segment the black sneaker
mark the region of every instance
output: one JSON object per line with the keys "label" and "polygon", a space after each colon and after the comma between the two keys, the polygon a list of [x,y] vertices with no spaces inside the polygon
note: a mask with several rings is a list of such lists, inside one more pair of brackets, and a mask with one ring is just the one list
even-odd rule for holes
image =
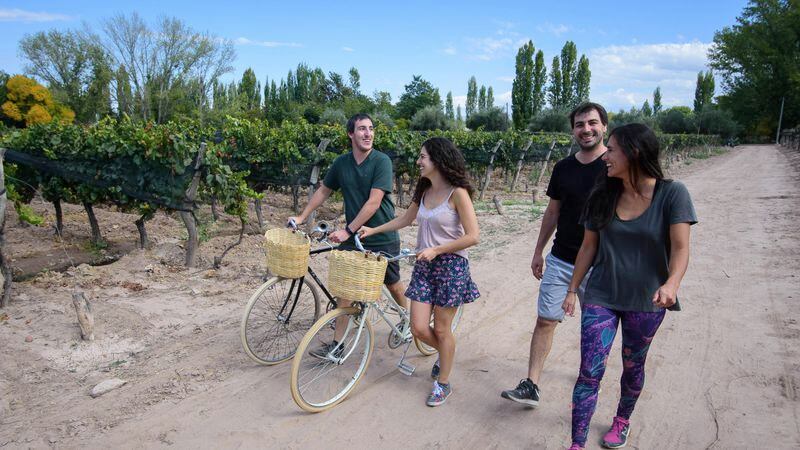
{"label": "black sneaker", "polygon": [[533,407],[538,406],[539,400],[539,389],[537,385],[533,383],[529,378],[521,380],[516,389],[503,391],[501,397],[520,403]]}
{"label": "black sneaker", "polygon": [[339,345],[338,341],[332,341],[331,343],[325,344],[313,350],[309,351],[309,355],[321,359],[340,358],[344,351],[343,345]]}

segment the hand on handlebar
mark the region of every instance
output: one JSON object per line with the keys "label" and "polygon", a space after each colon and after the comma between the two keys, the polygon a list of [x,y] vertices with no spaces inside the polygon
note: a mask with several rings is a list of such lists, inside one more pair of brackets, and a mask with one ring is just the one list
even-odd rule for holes
{"label": "hand on handlebar", "polygon": [[350,235],[347,231],[342,229],[329,234],[328,239],[332,242],[336,243],[340,243],[345,241],[349,239]]}
{"label": "hand on handlebar", "polygon": [[301,220],[301,217],[297,216],[292,216],[287,219],[287,227],[293,229],[293,230],[297,230],[298,226],[303,224],[305,220]]}
{"label": "hand on handlebar", "polygon": [[365,226],[362,226],[357,232],[359,238],[363,240],[365,238],[374,234],[374,228],[369,227]]}

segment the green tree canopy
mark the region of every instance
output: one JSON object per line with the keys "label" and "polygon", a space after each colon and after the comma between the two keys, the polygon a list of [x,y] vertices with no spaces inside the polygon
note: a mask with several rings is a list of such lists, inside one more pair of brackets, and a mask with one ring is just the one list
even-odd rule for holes
{"label": "green tree canopy", "polygon": [[27,60],[26,71],[44,81],[49,87],[55,99],[69,106],[76,114],[76,118],[79,122],[88,123],[94,122],[97,117],[103,117],[109,113],[111,109],[109,85],[113,77],[112,71],[109,65],[109,57],[101,46],[95,43],[91,36],[83,32],[50,30],[25,36],[19,43],[20,52]]}
{"label": "green tree canopy", "polygon": [[411,83],[405,85],[405,91],[401,96],[396,106],[398,117],[409,120],[420,110],[429,106],[434,106],[440,109],[443,107],[438,89],[433,87],[431,83],[425,80],[420,75],[414,75]]}
{"label": "green tree canopy", "polygon": [[512,117],[515,130],[520,130],[525,128],[533,115],[534,75],[534,61],[533,57],[535,49],[531,40],[519,48],[516,56],[515,69],[515,77],[512,84]]}
{"label": "green tree canopy", "polygon": [[474,76],[471,76],[468,82],[468,85],[465,109],[467,119],[472,113],[477,112],[478,108],[478,93],[477,82]]}
{"label": "green tree canopy", "polygon": [[785,97],[784,123],[792,126],[800,122],[800,5],[795,0],[750,0],[733,26],[715,32],[714,43],[709,52],[710,65],[722,77],[724,94],[717,98],[722,109],[730,110],[735,120],[744,126],[749,134],[774,135],[780,111],[781,99]]}

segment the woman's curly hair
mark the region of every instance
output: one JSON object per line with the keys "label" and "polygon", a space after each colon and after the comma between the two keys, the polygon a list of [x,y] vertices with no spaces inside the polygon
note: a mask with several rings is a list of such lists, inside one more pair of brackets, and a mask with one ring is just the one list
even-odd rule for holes
{"label": "woman's curly hair", "polygon": [[[466,189],[470,196],[473,196],[474,190],[467,177],[466,163],[462,153],[450,140],[440,137],[435,137],[426,140],[422,145],[428,154],[434,166],[442,175],[445,180],[452,186],[457,188],[460,187]],[[428,178],[420,177],[416,187],[412,200],[418,204],[421,203],[424,192],[431,187],[431,182]]]}

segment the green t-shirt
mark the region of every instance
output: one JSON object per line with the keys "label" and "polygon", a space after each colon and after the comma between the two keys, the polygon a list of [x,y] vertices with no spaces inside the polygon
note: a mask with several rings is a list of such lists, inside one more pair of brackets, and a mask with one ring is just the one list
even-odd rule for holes
{"label": "green t-shirt", "polygon": [[[385,192],[379,208],[375,213],[364,225],[371,227],[376,227],[390,221],[395,218],[395,208],[391,197],[392,191],[393,175],[391,159],[382,152],[372,149],[367,157],[360,165],[356,164],[352,151],[336,158],[326,174],[322,184],[334,191],[341,189],[344,199],[346,221],[349,225],[356,217],[369,198],[371,189],[380,189]],[[373,235],[364,240],[364,245],[382,245],[399,242],[399,236],[397,231]],[[347,242],[353,242],[352,236]]]}

